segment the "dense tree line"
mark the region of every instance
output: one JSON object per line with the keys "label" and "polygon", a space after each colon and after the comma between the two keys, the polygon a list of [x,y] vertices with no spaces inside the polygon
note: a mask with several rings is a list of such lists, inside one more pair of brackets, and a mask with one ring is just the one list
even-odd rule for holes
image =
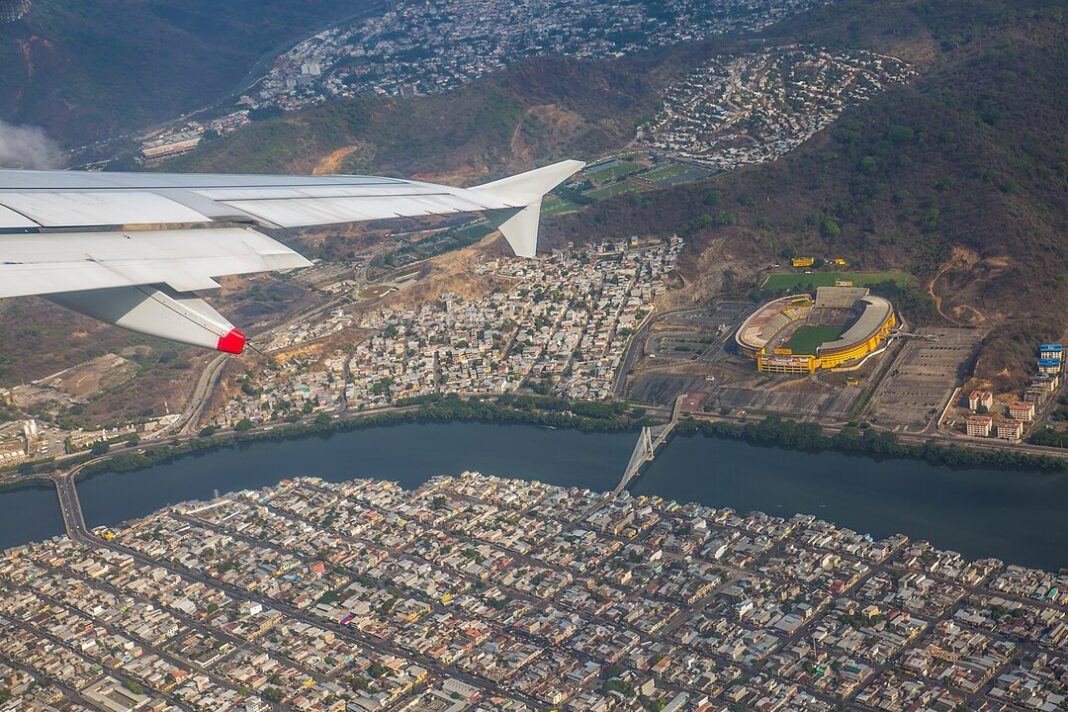
{"label": "dense tree line", "polygon": [[[193,455],[208,453],[222,448],[318,436],[327,437],[337,433],[418,422],[468,422],[533,425],[575,429],[585,432],[622,432],[650,424],[642,410],[629,410],[620,403],[579,402],[570,403],[561,399],[508,395],[497,400],[465,399],[452,395],[407,399],[405,405],[419,405],[418,410],[339,419],[322,414],[312,422],[292,424],[269,431],[250,432],[240,431],[165,445],[138,452],[124,452],[88,466],[79,473],[82,478],[108,472],[132,472]],[[683,436],[702,434],[809,452],[837,451],[874,457],[910,458],[950,467],[1058,471],[1068,468],[1068,460],[1016,452],[1012,450],[980,450],[928,441],[922,445],[902,444],[894,433],[865,426],[848,427],[829,435],[819,424],[798,422],[772,415],[760,420],[741,423],[681,420],[675,432]]]}
{"label": "dense tree line", "polygon": [[1008,449],[982,450],[954,445],[942,445],[929,440],[922,445],[900,443],[894,433],[866,427],[847,427],[832,435],[816,423],[802,423],[772,415],[758,421],[738,423],[683,420],[675,431],[683,435],[703,434],[761,444],[778,446],[808,452],[821,452],[831,450],[880,458],[906,458],[922,460],[931,464],[962,468],[983,468],[1058,471],[1068,468],[1068,461],[1060,458],[1033,455]]}
{"label": "dense tree line", "polygon": [[261,442],[276,442],[309,437],[328,437],[336,433],[420,422],[471,422],[532,425],[575,429],[585,432],[617,432],[636,429],[645,424],[644,411],[628,411],[624,405],[590,402],[570,402],[557,398],[545,398],[528,396],[504,397],[497,401],[434,395],[400,400],[397,405],[419,405],[418,410],[336,419],[322,413],[312,422],[290,424],[267,431],[252,432],[236,429],[231,433],[219,434],[214,430],[199,438],[182,442],[175,440],[166,445],[146,449],[142,452],[123,452],[87,466],[80,471],[79,478],[85,478],[108,472],[130,472],[169,462],[192,455],[205,454],[222,448],[240,446]]}

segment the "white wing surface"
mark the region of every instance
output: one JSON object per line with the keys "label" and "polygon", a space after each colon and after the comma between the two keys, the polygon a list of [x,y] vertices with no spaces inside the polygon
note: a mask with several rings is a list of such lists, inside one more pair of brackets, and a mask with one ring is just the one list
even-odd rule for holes
{"label": "white wing surface", "polygon": [[0,298],[41,295],[93,317],[137,331],[183,342],[240,353],[245,337],[212,308],[189,292],[216,288],[216,277],[309,266],[308,260],[254,228],[287,228],[482,211],[498,226],[518,256],[533,257],[536,252],[540,208],[543,195],[584,166],[580,161],[567,161],[470,189],[368,175],[308,177],[0,170]]}

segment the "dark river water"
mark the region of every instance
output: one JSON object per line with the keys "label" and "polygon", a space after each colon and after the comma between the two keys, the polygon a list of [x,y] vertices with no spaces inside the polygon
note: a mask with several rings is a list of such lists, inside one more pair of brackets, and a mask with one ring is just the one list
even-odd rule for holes
{"label": "dark river water", "polygon": [[[1068,474],[947,469],[911,460],[876,460],[834,453],[807,454],[699,436],[671,440],[631,489],[636,493],[789,516],[796,512],[811,513],[856,530],[882,536],[900,532],[973,557],[993,556],[1015,563],[1052,569],[1068,566]],[[397,426],[221,451],[130,474],[103,474],[78,484],[88,526],[113,525],[183,500],[210,498],[216,488],[221,492],[267,486],[289,476],[314,475],[335,481],[363,477],[394,480],[413,488],[432,476],[467,470],[601,490],[613,489],[625,467],[637,434],[590,434],[525,426],[506,426],[456,423]],[[62,533],[62,523],[52,489],[31,489],[0,493],[0,549]]]}

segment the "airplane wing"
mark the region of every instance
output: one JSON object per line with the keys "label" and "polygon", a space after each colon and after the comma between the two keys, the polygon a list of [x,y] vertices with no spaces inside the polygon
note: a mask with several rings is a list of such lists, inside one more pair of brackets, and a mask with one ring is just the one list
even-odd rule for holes
{"label": "airplane wing", "polygon": [[535,256],[542,196],[585,165],[579,161],[566,161],[469,189],[374,176],[325,176],[311,177],[0,170],[0,298],[41,295],[86,315],[133,330],[181,342],[236,353],[242,352],[246,337],[208,304],[190,293],[218,287],[217,277],[309,266],[306,259],[256,228],[292,228],[395,218],[483,212],[500,230],[518,256]]}

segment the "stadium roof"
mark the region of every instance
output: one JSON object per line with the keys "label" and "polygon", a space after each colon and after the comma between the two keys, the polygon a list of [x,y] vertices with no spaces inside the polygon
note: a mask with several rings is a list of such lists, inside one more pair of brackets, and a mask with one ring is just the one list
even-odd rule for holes
{"label": "stadium roof", "polygon": [[743,347],[761,349],[778,333],[794,320],[782,313],[793,303],[800,299],[809,300],[808,295],[792,295],[779,298],[765,304],[745,320],[736,334],[736,342]]}
{"label": "stadium roof", "polygon": [[815,308],[846,309],[852,308],[856,302],[869,294],[869,289],[861,287],[818,287],[815,304]]}
{"label": "stadium roof", "polygon": [[893,311],[893,305],[886,299],[881,297],[869,295],[861,299],[866,305],[859,319],[836,340],[822,345],[817,350],[821,353],[848,347],[866,341],[878,332]]}

